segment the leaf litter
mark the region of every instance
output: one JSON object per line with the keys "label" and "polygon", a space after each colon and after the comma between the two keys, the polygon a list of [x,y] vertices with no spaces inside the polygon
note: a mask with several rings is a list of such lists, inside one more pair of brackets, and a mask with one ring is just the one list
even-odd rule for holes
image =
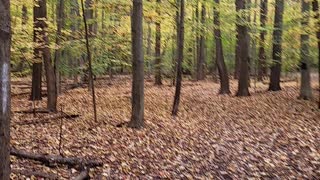
{"label": "leaf litter", "polygon": [[[65,156],[102,160],[105,165],[101,168],[92,169],[90,173],[93,179],[127,179],[131,178],[150,179],[154,178],[187,179],[228,179],[257,178],[295,178],[316,179],[320,177],[320,112],[317,108],[315,101],[297,100],[298,90],[296,83],[282,83],[283,91],[277,92],[266,92],[267,86],[261,83],[257,84],[256,90],[252,87],[250,97],[238,97],[226,95],[217,95],[220,86],[208,80],[200,82],[184,81],[183,85],[178,117],[174,118],[170,115],[174,92],[174,87],[168,85],[168,80],[162,87],[154,86],[152,82],[147,81],[145,87],[145,115],[146,127],[141,130],[135,130],[124,127],[115,127],[120,123],[129,121],[131,110],[130,100],[131,92],[130,78],[120,76],[110,82],[102,80],[96,81],[96,90],[98,117],[98,126],[93,121],[91,97],[86,88],[79,88],[68,91],[59,96],[59,109],[71,114],[80,114],[81,116],[71,120],[63,119],[63,130],[62,151]],[[35,153],[59,155],[59,141],[60,119],[44,124],[11,126],[11,145],[16,148]],[[62,166],[46,167],[39,163],[12,157],[12,168],[35,170],[57,174],[62,179],[67,179],[76,176],[78,172],[74,169]],[[12,111],[19,110],[31,109],[31,103],[26,96],[13,96],[12,103]],[[33,114],[23,114],[13,113],[12,124],[33,118]],[[36,104],[38,108],[45,108],[46,98]],[[237,81],[231,81],[231,91],[235,94]],[[37,119],[55,115],[47,114],[37,114]],[[25,179],[19,175],[12,174],[12,179]]]}

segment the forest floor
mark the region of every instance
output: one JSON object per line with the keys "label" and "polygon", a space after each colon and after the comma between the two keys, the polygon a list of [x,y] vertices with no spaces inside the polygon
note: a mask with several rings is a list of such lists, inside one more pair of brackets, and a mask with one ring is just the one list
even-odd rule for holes
{"label": "forest floor", "polygon": [[[86,88],[78,88],[64,92],[59,98],[59,108],[69,114],[81,114],[79,118],[63,120],[63,132],[62,149],[65,156],[84,157],[103,161],[105,166],[91,170],[92,179],[122,179],[133,178],[148,179],[152,178],[189,179],[199,179],[203,178],[216,179],[268,178],[285,179],[291,178],[316,179],[320,177],[320,112],[317,108],[317,101],[306,101],[297,99],[299,90],[296,82],[282,83],[283,90],[279,92],[266,92],[267,85],[258,82],[256,90],[252,85],[250,97],[234,97],[237,85],[236,81],[231,82],[232,95],[218,95],[219,85],[209,80],[201,82],[184,81],[178,117],[174,118],[170,115],[173,101],[174,89],[167,80],[162,87],[154,86],[151,81],[147,81],[145,87],[145,115],[146,127],[141,130],[135,130],[124,127],[115,127],[120,123],[129,121],[131,110],[130,102],[131,90],[130,79],[126,77],[118,77],[114,80],[97,80],[96,85],[98,124],[93,119],[91,97]],[[60,123],[59,119],[49,123],[24,125],[20,122],[35,120],[32,114],[15,113],[14,111],[32,109],[32,104],[28,99],[29,95],[14,95],[12,101],[11,145],[15,148],[39,154],[53,154],[58,155]],[[80,173],[65,166],[59,166],[50,168],[29,160],[22,160],[12,156],[12,168],[42,171],[56,174],[63,179],[68,179]],[[46,98],[36,106],[44,108],[46,103]],[[50,115],[47,114],[37,114],[37,120]],[[19,175],[12,174],[12,179],[25,179]],[[314,94],[318,100],[317,86],[315,82],[314,86]],[[13,85],[13,93],[19,92]]]}

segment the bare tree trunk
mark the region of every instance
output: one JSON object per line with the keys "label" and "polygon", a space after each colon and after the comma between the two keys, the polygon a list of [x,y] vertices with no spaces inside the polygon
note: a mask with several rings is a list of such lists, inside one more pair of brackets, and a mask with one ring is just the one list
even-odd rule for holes
{"label": "bare tree trunk", "polygon": [[[237,96],[248,96],[250,95],[248,87],[249,83],[248,81],[249,79],[249,63],[248,65],[249,59],[249,40],[248,29],[246,25],[246,22],[248,18],[246,16],[244,17],[238,14],[240,22],[237,22],[237,33],[238,39],[239,45],[238,43],[239,53],[240,66],[239,76]],[[246,4],[245,0],[236,0],[236,6],[238,7],[239,11],[241,10],[245,10],[246,8]]]}
{"label": "bare tree trunk", "polygon": [[[240,47],[241,49],[240,42],[241,44],[239,37],[239,33],[238,33],[240,30],[240,26],[237,25],[236,28],[236,40],[235,57],[235,64],[234,75],[234,79],[238,79],[239,78],[240,70]],[[237,5],[237,0],[236,1],[236,12],[239,13],[240,9],[239,5]],[[241,17],[238,15],[236,17],[236,22],[240,22],[241,21]]]}
{"label": "bare tree trunk", "polygon": [[0,63],[0,67],[1,71],[0,76],[1,77],[0,86],[1,93],[0,94],[0,100],[1,98],[0,105],[1,110],[0,113],[0,180],[10,180],[10,170],[11,172],[10,165],[10,114],[11,110],[10,99],[10,57],[11,37],[11,33],[10,10],[10,0],[2,0],[0,3]]}
{"label": "bare tree trunk", "polygon": [[88,29],[89,37],[93,37],[94,35],[94,23],[91,22],[93,18],[94,14],[93,9],[94,0],[85,0],[85,13],[86,19],[91,23],[88,23]]}
{"label": "bare tree trunk", "polygon": [[133,0],[133,8],[131,17],[132,45],[132,63],[133,71],[132,69],[133,74],[132,87],[132,115],[131,120],[128,125],[129,127],[136,128],[142,128],[144,125],[144,66],[143,43],[143,4],[142,0]]}
{"label": "bare tree trunk", "polygon": [[161,58],[162,60],[161,53],[161,20],[160,22],[161,16],[160,8],[161,4],[161,0],[157,0],[157,6],[158,4],[157,10],[158,18],[155,24],[156,26],[156,33],[155,56],[155,85],[162,85],[161,68]]}
{"label": "bare tree trunk", "polygon": [[320,110],[320,28],[319,30],[320,24],[320,18],[319,7],[318,0],[313,0],[312,3],[312,8],[315,14],[315,19],[317,20],[318,28],[317,32],[316,33],[318,41],[318,72],[319,88],[319,98],[318,107]]}
{"label": "bare tree trunk", "polygon": [[204,1],[202,5],[201,18],[201,24],[202,26],[200,35],[199,60],[197,66],[197,80],[204,80],[205,78],[205,29],[204,31],[205,24],[206,12],[206,8],[204,3]]}
{"label": "bare tree trunk", "polygon": [[57,29],[56,40],[56,44],[58,47],[59,48],[55,50],[54,61],[54,70],[56,79],[56,83],[57,95],[60,94],[61,90],[61,85],[60,87],[61,81],[60,73],[59,69],[60,67],[61,51],[60,47],[59,47],[61,43],[62,29],[64,25],[64,0],[59,0],[57,4]]}
{"label": "bare tree trunk", "polygon": [[[301,99],[308,100],[312,99],[312,92],[311,83],[310,70],[309,63],[310,59],[309,46],[309,37],[308,33],[303,30],[302,29],[301,40],[301,50],[300,48],[301,54],[300,66],[301,72],[301,76],[300,93],[299,98]],[[302,10],[302,14],[303,16],[301,24],[303,29],[307,28],[308,24],[309,24],[310,8],[310,3],[303,0],[301,2]]]}
{"label": "bare tree trunk", "polygon": [[270,78],[269,91],[277,91],[281,90],[280,84],[281,68],[281,61],[282,45],[281,47],[282,41],[282,28],[283,20],[284,4],[284,0],[276,0],[275,9],[274,29],[273,36],[273,50],[272,54],[273,64],[271,67],[271,73]]}
{"label": "bare tree trunk", "polygon": [[[172,112],[172,115],[175,116],[177,115],[180,101],[181,88],[182,78],[182,64],[183,58],[184,40],[184,25],[185,7],[184,3],[185,4],[184,0],[180,0],[180,5],[179,22],[178,26],[179,32],[177,36],[178,36],[178,44],[179,46],[177,48],[178,55],[177,64],[177,74],[176,87],[174,100]],[[179,0],[178,0],[178,2],[179,4]]]}
{"label": "bare tree trunk", "polygon": [[[72,40],[76,40],[77,38],[75,37],[77,37],[80,24],[80,21],[78,20],[79,16],[80,18],[79,5],[77,0],[73,0],[69,3],[71,3],[70,8],[70,18],[75,20],[71,22],[71,38]],[[72,63],[72,68],[75,69],[81,66],[81,62],[79,58],[73,58],[71,59]],[[73,75],[74,83],[78,83],[78,73],[77,71],[73,71]]]}
{"label": "bare tree trunk", "polygon": [[[220,9],[219,9],[215,7],[214,10],[214,23],[215,27],[214,32],[216,44],[216,61],[218,68],[220,79],[220,94],[230,94],[229,81],[228,73],[224,59],[223,52],[223,48],[220,26]],[[220,0],[215,0],[216,5],[219,6],[220,4]]]}
{"label": "bare tree trunk", "polygon": [[150,78],[151,74],[151,61],[150,57],[152,56],[151,50],[151,46],[152,42],[151,41],[152,31],[151,26],[151,22],[148,22],[147,40],[147,51],[146,53],[148,57],[147,66],[147,77]]}
{"label": "bare tree trunk", "polygon": [[258,75],[258,81],[262,81],[264,76],[266,76],[267,72],[266,65],[266,60],[265,43],[266,35],[267,33],[265,27],[266,29],[266,25],[268,13],[268,0],[261,0],[260,17],[260,24],[262,31],[261,29],[260,35],[259,52],[259,56]]}

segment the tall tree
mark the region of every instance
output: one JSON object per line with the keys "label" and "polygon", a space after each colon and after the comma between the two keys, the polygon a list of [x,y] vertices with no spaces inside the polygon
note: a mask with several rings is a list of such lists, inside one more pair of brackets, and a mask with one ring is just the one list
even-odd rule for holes
{"label": "tall tree", "polygon": [[177,51],[178,55],[177,62],[177,71],[176,84],[176,88],[175,93],[173,106],[172,113],[173,116],[176,116],[178,112],[178,106],[179,108],[181,90],[182,76],[182,63],[184,55],[183,56],[184,42],[184,25],[185,7],[184,3],[185,4],[184,0],[178,0],[178,6],[177,6],[178,8],[180,3],[180,10],[179,17],[178,32],[177,36],[178,38],[177,40],[178,44]]}
{"label": "tall tree", "polygon": [[281,68],[281,63],[282,43],[282,32],[283,20],[284,4],[284,0],[276,0],[275,7],[274,29],[273,36],[273,46],[272,55],[273,63],[271,67],[271,73],[270,78],[269,91],[277,91],[281,90],[280,84]]}
{"label": "tall tree", "polygon": [[310,3],[305,1],[306,0],[301,0],[301,5],[302,15],[303,17],[301,23],[302,29],[303,27],[302,33],[300,38],[301,44],[300,52],[301,56],[300,64],[301,76],[300,93],[299,98],[307,100],[312,99],[312,92],[311,83],[310,70],[309,63],[310,59],[309,46],[309,37],[308,33],[303,29],[306,29],[309,23],[310,9]]}
{"label": "tall tree", "polygon": [[128,125],[129,127],[136,128],[142,128],[144,125],[144,65],[143,42],[143,0],[133,0],[133,7],[131,16],[131,20],[132,54],[132,70],[133,74],[132,87],[132,113],[131,120]]}
{"label": "tall tree", "polygon": [[[79,4],[78,0],[72,0],[70,3],[70,14],[69,16],[72,21],[71,22],[71,28],[70,26],[71,31],[71,35],[70,39],[72,40],[76,40],[77,38],[78,32],[80,25],[80,21],[79,19],[80,15],[79,8]],[[75,69],[79,67],[81,62],[80,58],[76,58],[72,57],[71,59],[71,63],[74,70]],[[75,83],[78,83],[78,72],[74,71],[72,72],[74,80]]]}
{"label": "tall tree", "polygon": [[215,4],[214,13],[214,22],[215,28],[214,26],[214,31],[216,46],[216,52],[215,50],[216,56],[216,61],[218,68],[220,80],[220,94],[229,94],[230,92],[229,83],[229,79],[226,65],[224,60],[223,49],[221,32],[220,27],[220,5],[220,0],[215,0],[216,6]]}
{"label": "tall tree", "polygon": [[58,49],[56,49],[54,57],[54,69],[55,73],[56,81],[57,94],[59,94],[61,90],[60,83],[61,82],[60,77],[60,71],[59,71],[61,55],[62,52],[60,47],[59,47],[61,43],[62,29],[64,25],[64,0],[58,0],[57,7],[57,27],[56,40],[56,44],[58,47]]}
{"label": "tall tree", "polygon": [[40,3],[44,1],[39,0],[41,1],[34,0],[34,2],[38,5],[34,5],[33,10],[33,23],[34,21],[33,27],[34,25],[33,32],[33,42],[35,43],[34,52],[34,60],[32,67],[32,86],[30,99],[33,100],[41,100],[42,98],[41,92],[42,86],[42,56],[41,54],[42,46],[44,46],[43,39],[39,37],[44,36],[44,28],[45,24],[46,24],[44,20],[46,12],[43,12],[43,9],[40,8]]}
{"label": "tall tree", "polygon": [[197,80],[201,80],[205,79],[205,27],[206,13],[206,9],[205,2],[202,3],[201,18],[201,28],[200,37],[199,44],[200,42],[199,49],[199,57],[197,67]]}
{"label": "tall tree", "polygon": [[239,51],[238,53],[239,67],[240,68],[239,75],[238,87],[237,96],[249,96],[250,94],[248,89],[249,83],[249,38],[248,29],[246,23],[247,19],[248,21],[247,15],[243,15],[246,13],[241,12],[246,9],[246,0],[236,0],[236,6],[238,10],[237,17],[238,15],[238,20],[236,25],[238,42],[237,47]]}
{"label": "tall tree", "polygon": [[261,0],[260,7],[260,26],[261,28],[259,46],[259,55],[258,74],[258,81],[262,81],[264,76],[267,74],[266,63],[266,58],[265,45],[265,41],[267,32],[266,29],[266,25],[268,14],[268,0]]}
{"label": "tall tree", "polygon": [[[239,77],[240,71],[239,73],[240,69],[240,48],[241,48],[240,44],[239,33],[237,32],[241,31],[238,29],[241,27],[237,25],[236,28],[236,40],[235,57],[235,64],[234,75],[234,79],[238,79]],[[237,15],[236,18],[236,22],[240,22],[241,21],[241,17],[238,15],[240,10],[241,10],[239,5],[238,4],[237,0],[236,1],[236,11]]]}
{"label": "tall tree", "polygon": [[1,76],[0,87],[1,91],[0,96],[0,110],[1,108],[0,115],[0,180],[10,180],[10,111],[11,113],[10,104],[10,58],[11,36],[10,9],[10,0],[1,0],[0,3],[0,71],[0,78]]}
{"label": "tall tree", "polygon": [[313,0],[312,3],[312,7],[313,11],[315,14],[314,18],[317,20],[317,25],[318,29],[316,33],[318,41],[318,71],[319,87],[319,98],[318,107],[320,110],[320,27],[319,29],[320,25],[320,18],[319,7],[318,0]]}
{"label": "tall tree", "polygon": [[155,22],[156,28],[156,33],[155,50],[155,84],[158,85],[162,85],[161,68],[161,33],[161,20],[160,22],[161,16],[160,6],[161,4],[161,0],[157,0],[157,4],[158,6],[156,10],[158,15],[157,21]]}
{"label": "tall tree", "polygon": [[39,34],[36,41],[43,45],[40,48],[41,54],[40,52],[40,57],[43,59],[44,63],[46,79],[47,91],[47,108],[49,111],[56,112],[57,110],[56,106],[57,104],[57,97],[56,82],[53,63],[52,64],[51,54],[49,46],[48,30],[48,26],[46,21],[47,17],[47,5],[46,0],[38,0],[38,5],[37,9],[39,17],[37,20],[40,21],[41,25],[40,24],[41,31]]}
{"label": "tall tree", "polygon": [[86,19],[87,19],[89,23],[88,24],[88,29],[89,35],[90,37],[94,36],[94,22],[93,24],[92,20],[94,17],[94,13],[93,8],[94,0],[85,0],[85,10],[86,8],[85,13]]}

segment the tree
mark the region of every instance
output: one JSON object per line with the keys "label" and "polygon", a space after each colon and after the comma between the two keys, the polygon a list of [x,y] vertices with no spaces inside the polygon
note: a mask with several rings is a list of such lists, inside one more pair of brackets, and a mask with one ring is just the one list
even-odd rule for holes
{"label": "tree", "polygon": [[246,4],[245,0],[236,0],[236,6],[239,12],[237,16],[238,16],[237,20],[239,20],[236,25],[238,41],[237,48],[238,48],[239,68],[240,66],[239,76],[237,96],[249,96],[250,94],[248,89],[249,81],[249,63],[248,65],[249,59],[249,38],[248,29],[246,25],[247,18],[242,11],[246,9]]}
{"label": "tree", "polygon": [[[318,41],[318,71],[319,87],[320,85],[320,28],[319,30],[320,24],[320,20],[319,5],[317,0],[313,0],[312,3],[312,8],[315,14],[315,16],[314,16],[317,21],[318,29],[316,33]],[[320,86],[319,89],[319,98],[318,107],[320,110]]]}
{"label": "tree", "polygon": [[[311,81],[310,72],[309,61],[310,57],[309,48],[309,37],[308,33],[303,30],[301,35],[300,38],[301,44],[300,51],[301,60],[300,64],[301,76],[300,93],[299,98],[301,99],[308,100],[312,99],[312,94]],[[303,29],[307,28],[308,24],[309,24],[310,8],[310,3],[305,1],[306,0],[301,0],[302,14],[303,17],[301,23]]]}
{"label": "tree", "polygon": [[281,63],[282,43],[282,32],[283,20],[284,4],[284,0],[276,0],[275,7],[274,29],[273,36],[273,44],[272,55],[273,63],[271,67],[271,73],[270,78],[269,91],[277,91],[281,90],[280,84],[281,68]]}
{"label": "tree", "polygon": [[266,60],[265,43],[266,35],[267,33],[265,27],[266,29],[266,25],[268,13],[268,0],[261,0],[260,11],[260,22],[261,30],[260,35],[259,54],[258,74],[258,81],[262,81],[264,76],[267,74],[266,64]]}
{"label": "tree", "polygon": [[[56,45],[59,46],[61,43],[62,33],[62,29],[64,25],[64,0],[59,0],[57,4],[57,26],[56,41]],[[59,69],[60,65],[61,53],[62,53],[60,47],[58,47],[59,48],[55,51],[54,60],[54,69],[56,80],[56,84],[57,94],[59,94],[61,90],[60,83],[60,73]]]}
{"label": "tree", "polygon": [[11,112],[10,105],[10,60],[11,34],[10,11],[10,0],[1,0],[0,3],[0,62],[1,76],[0,87],[1,91],[0,96],[1,99],[0,104],[1,111],[0,112],[0,180],[10,180],[10,110]]}
{"label": "tree", "polygon": [[204,80],[205,78],[205,32],[204,25],[205,27],[206,9],[204,1],[202,4],[201,17],[201,26],[202,24],[200,35],[199,44],[200,42],[199,49],[199,57],[197,67],[197,80]]}
{"label": "tree", "polygon": [[219,10],[220,0],[215,0],[216,5],[219,8],[215,7],[214,10],[214,26],[215,24],[214,32],[216,44],[216,52],[215,50],[216,56],[216,61],[219,73],[220,81],[220,94],[229,94],[230,92],[229,83],[229,79],[227,70],[226,65],[224,59],[223,52],[223,48],[221,36],[220,23],[220,15]]}
{"label": "tree", "polygon": [[177,51],[178,55],[177,62],[177,71],[176,84],[176,88],[175,93],[173,106],[172,113],[173,116],[176,116],[178,112],[178,106],[179,108],[181,90],[182,76],[182,63],[183,59],[184,39],[184,23],[185,9],[184,0],[177,1],[178,6],[178,8],[180,3],[180,5],[179,22],[177,29],[178,29],[178,35],[177,33],[178,40],[177,38],[178,44]]}
{"label": "tree", "polygon": [[143,19],[143,4],[142,0],[133,0],[133,6],[131,18],[131,22],[132,52],[132,71],[133,75],[132,84],[132,113],[131,120],[128,125],[129,127],[136,128],[142,128],[144,125],[144,65],[143,42],[143,25],[142,27]]}
{"label": "tree", "polygon": [[94,16],[93,6],[94,2],[94,0],[86,0],[85,3],[85,13],[86,19],[91,23],[88,23],[88,27],[89,37],[93,37],[94,35],[94,23],[91,22]]}
{"label": "tree", "polygon": [[161,20],[161,14],[160,10],[161,0],[157,0],[157,4],[158,6],[156,10],[158,15],[158,18],[155,24],[156,26],[156,33],[155,50],[155,84],[158,85],[162,85],[161,68],[161,26],[160,22],[161,24],[160,18]]}

